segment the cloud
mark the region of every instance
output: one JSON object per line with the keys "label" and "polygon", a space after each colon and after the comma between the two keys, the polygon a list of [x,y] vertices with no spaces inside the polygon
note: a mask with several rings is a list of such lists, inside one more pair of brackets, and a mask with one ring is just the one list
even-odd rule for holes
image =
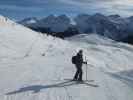
{"label": "cloud", "polygon": [[30,6],[42,6],[40,7],[48,5],[50,5],[48,6],[53,5],[57,5],[61,3],[57,1],[59,0],[0,0],[0,5],[8,5],[12,6],[16,5],[17,6],[23,6],[23,7],[27,6],[25,7]]}
{"label": "cloud", "polygon": [[115,13],[126,16],[131,15],[132,15],[133,5],[132,7],[133,1],[131,0],[0,0],[0,13],[5,15],[8,16],[13,15],[11,16],[15,17],[19,15],[24,15],[21,17],[28,16],[41,16],[51,14],[63,14],[74,15],[80,13],[86,13],[90,14],[100,12],[100,13],[109,14],[117,14]]}
{"label": "cloud", "polygon": [[132,15],[133,13],[131,12],[133,9],[133,1],[131,0],[60,0],[60,1],[68,4],[71,5],[79,7],[81,9],[83,10],[81,11],[95,12],[93,13],[98,12],[102,12],[108,14],[106,13],[111,14],[115,13],[120,14],[125,16]]}
{"label": "cloud", "polygon": [[60,15],[61,14],[66,14],[70,16],[74,15],[75,13],[77,14],[81,12],[81,10],[70,5],[59,1],[60,0],[20,0],[20,3],[19,1],[18,3],[19,0],[12,0],[12,3],[11,0],[7,1],[9,0],[0,0],[0,14],[7,16],[7,17],[21,19],[25,17],[29,17],[33,16],[38,17],[42,17],[46,16],[50,14]]}

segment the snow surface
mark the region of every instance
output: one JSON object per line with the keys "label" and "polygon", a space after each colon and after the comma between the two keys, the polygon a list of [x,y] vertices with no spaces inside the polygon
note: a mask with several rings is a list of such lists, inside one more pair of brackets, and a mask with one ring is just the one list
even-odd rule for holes
{"label": "snow surface", "polygon": [[[42,35],[29,29],[15,23],[8,19],[4,17],[0,16],[0,51],[1,49],[0,56],[0,100],[133,100],[133,80],[132,75],[133,77],[132,71],[133,61],[132,63],[133,57],[133,46],[125,44],[116,42],[99,36],[95,34],[91,35],[80,35],[64,40],[63,40],[49,36]],[[87,76],[88,80],[94,80],[94,82],[89,82],[89,86],[82,84],[67,83],[65,79],[72,78],[75,72],[75,67],[71,63],[71,57],[76,54],[77,50],[82,49],[84,50],[84,54],[88,62],[87,69]],[[86,73],[86,67],[84,64],[83,68],[84,74],[83,79],[86,79],[85,75]],[[97,85],[100,87],[93,87],[93,85]]]}

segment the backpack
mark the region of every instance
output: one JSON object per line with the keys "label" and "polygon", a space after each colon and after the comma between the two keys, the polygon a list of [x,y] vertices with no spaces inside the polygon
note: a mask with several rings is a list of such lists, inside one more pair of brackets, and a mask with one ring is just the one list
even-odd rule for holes
{"label": "backpack", "polygon": [[77,62],[77,56],[72,56],[72,60],[71,58],[72,64],[76,64]]}

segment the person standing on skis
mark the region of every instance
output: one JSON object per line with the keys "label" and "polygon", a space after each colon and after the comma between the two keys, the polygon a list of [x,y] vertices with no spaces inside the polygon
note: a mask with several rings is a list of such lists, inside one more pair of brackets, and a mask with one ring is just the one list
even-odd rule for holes
{"label": "person standing on skis", "polygon": [[74,76],[73,80],[79,81],[83,81],[82,78],[83,73],[82,69],[82,65],[85,64],[87,64],[87,62],[84,62],[83,59],[83,50],[79,50],[79,51],[76,55],[74,60],[75,60],[73,64],[75,64],[77,70]]}

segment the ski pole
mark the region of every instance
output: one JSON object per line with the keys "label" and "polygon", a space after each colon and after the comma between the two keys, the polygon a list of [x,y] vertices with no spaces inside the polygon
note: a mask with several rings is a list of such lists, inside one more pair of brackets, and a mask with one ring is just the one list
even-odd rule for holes
{"label": "ski pole", "polygon": [[[87,80],[87,63],[86,65],[86,82]],[[86,63],[87,61],[86,56],[85,58]]]}

